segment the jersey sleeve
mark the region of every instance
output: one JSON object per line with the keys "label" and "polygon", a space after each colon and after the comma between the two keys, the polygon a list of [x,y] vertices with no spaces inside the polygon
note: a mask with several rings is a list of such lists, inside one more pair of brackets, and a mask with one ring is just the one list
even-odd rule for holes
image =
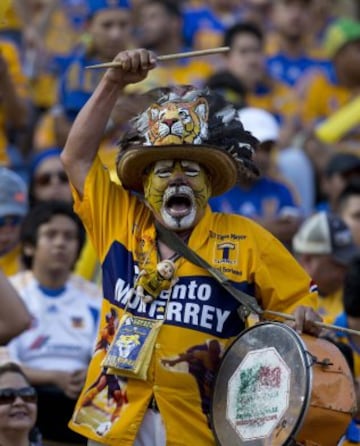
{"label": "jersey sleeve", "polygon": [[92,243],[102,263],[108,247],[114,239],[119,238],[119,234],[125,236],[127,229],[132,223],[131,219],[127,218],[131,204],[135,205],[129,193],[120,186],[111,181],[108,169],[103,165],[97,156],[86,178],[83,197],[80,197],[76,190],[72,187],[75,211],[81,218]]}
{"label": "jersey sleeve", "polygon": [[304,305],[317,309],[317,292],[312,286],[312,280],[290,252],[284,247],[282,243],[275,238],[271,238],[261,251],[258,268],[255,273],[255,282],[256,296],[261,302],[263,309],[267,309],[287,313],[292,313],[297,306]]}

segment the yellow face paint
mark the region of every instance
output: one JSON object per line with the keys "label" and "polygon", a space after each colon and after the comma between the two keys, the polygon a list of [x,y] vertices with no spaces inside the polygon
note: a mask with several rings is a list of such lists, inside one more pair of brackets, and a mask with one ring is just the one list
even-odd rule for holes
{"label": "yellow face paint", "polygon": [[145,199],[157,218],[167,226],[176,229],[187,229],[194,226],[200,219],[204,212],[211,194],[211,187],[209,178],[206,172],[198,163],[190,161],[179,161],[167,160],[157,162],[146,176],[144,182],[144,191]]}

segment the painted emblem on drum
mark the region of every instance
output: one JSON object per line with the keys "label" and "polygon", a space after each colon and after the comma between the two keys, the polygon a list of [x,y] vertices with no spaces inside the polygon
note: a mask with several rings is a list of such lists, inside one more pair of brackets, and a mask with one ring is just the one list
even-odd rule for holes
{"label": "painted emblem on drum", "polygon": [[269,347],[248,352],[229,380],[227,392],[227,410],[226,417],[237,433],[244,440],[250,440],[268,437],[278,424],[289,405],[290,383],[290,370],[274,347]]}

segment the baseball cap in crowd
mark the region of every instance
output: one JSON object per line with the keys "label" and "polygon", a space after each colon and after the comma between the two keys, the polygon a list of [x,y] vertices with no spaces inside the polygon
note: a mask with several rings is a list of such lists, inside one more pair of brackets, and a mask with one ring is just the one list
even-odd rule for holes
{"label": "baseball cap in crowd", "polygon": [[333,155],[330,159],[328,163],[325,167],[324,172],[326,176],[330,177],[336,173],[343,174],[358,170],[360,171],[360,157],[354,154],[350,153],[340,153]]}
{"label": "baseball cap in crowd", "polygon": [[28,210],[27,188],[26,184],[19,175],[9,169],[4,167],[0,167],[0,217],[13,215],[20,216],[25,216]]}
{"label": "baseball cap in crowd", "polygon": [[359,250],[355,244],[350,230],[340,217],[327,212],[319,212],[308,218],[301,226],[293,239],[293,249],[296,254],[329,254],[337,262],[343,265],[348,265],[355,255],[359,255]]}
{"label": "baseball cap in crowd", "polygon": [[360,22],[349,18],[339,18],[332,23],[329,27],[326,33],[325,37],[324,46],[327,53],[330,58],[335,56],[341,48],[348,43],[358,40],[360,40]]}
{"label": "baseball cap in crowd", "polygon": [[260,108],[250,107],[244,107],[238,111],[238,115],[241,122],[245,130],[249,131],[251,133],[258,139],[259,143],[263,143],[269,141],[277,141],[279,134],[280,127],[275,118],[272,114]]}
{"label": "baseball cap in crowd", "polygon": [[116,8],[129,9],[130,5],[128,0],[88,0],[88,15],[91,16],[100,11],[106,9]]}

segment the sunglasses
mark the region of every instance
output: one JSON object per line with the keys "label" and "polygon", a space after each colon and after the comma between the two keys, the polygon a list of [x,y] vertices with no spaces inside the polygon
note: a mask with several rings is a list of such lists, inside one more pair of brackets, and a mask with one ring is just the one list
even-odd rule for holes
{"label": "sunglasses", "polygon": [[35,177],[35,183],[40,186],[44,186],[49,185],[52,181],[53,178],[57,178],[58,181],[63,184],[68,183],[68,179],[67,174],[63,171],[59,171],[55,172],[46,172]]}
{"label": "sunglasses", "polygon": [[13,216],[6,216],[0,217],[0,228],[2,228],[6,226],[15,227],[19,225],[22,221],[23,217],[15,215]]}
{"label": "sunglasses", "polygon": [[0,405],[13,404],[17,397],[19,397],[26,403],[37,403],[37,393],[34,387],[28,386],[30,387],[25,387],[17,389],[13,388],[8,388],[0,389]]}

